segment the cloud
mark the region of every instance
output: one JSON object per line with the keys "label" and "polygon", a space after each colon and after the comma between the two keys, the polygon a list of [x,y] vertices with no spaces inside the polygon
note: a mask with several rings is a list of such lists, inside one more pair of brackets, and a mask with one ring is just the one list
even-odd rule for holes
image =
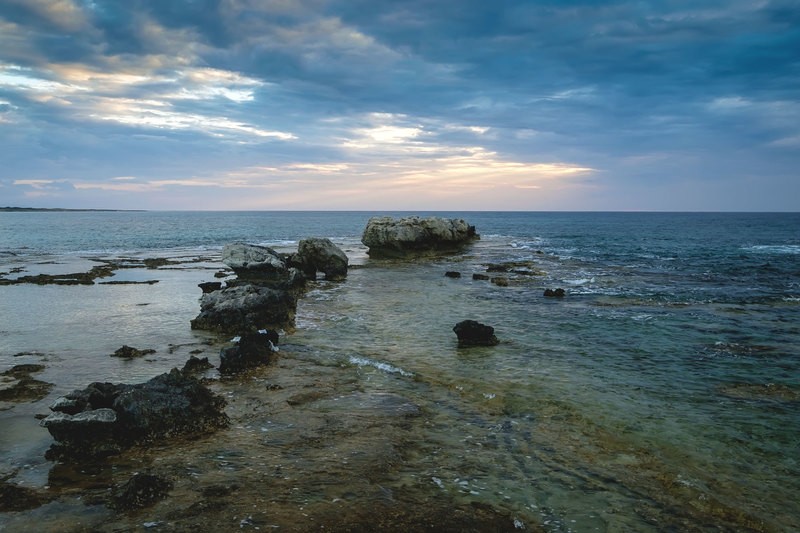
{"label": "cloud", "polygon": [[[797,59],[800,17],[792,0],[675,3],[581,2],[374,0],[175,0],[170,2],[93,0],[8,0],[0,6],[0,142],[4,147],[1,164],[8,180],[68,180],[76,197],[117,200],[126,192],[143,199],[156,191],[167,201],[182,202],[174,191],[218,194],[207,201],[234,202],[225,195],[250,189],[249,206],[276,205],[278,196],[295,206],[324,205],[323,190],[333,205],[370,208],[370,202],[414,197],[450,208],[492,200],[494,209],[508,205],[574,208],[593,204],[599,210],[636,190],[637,195],[686,178],[714,184],[756,174],[787,189],[786,178],[800,163],[796,150],[800,122]],[[744,201],[736,189],[719,188],[734,206]]]}

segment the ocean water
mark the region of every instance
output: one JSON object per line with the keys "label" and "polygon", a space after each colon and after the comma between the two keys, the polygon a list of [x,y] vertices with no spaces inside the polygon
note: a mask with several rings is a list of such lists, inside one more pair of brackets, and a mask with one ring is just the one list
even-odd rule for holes
{"label": "ocean water", "polygon": [[[152,284],[0,285],[0,372],[23,362],[46,366],[33,377],[54,384],[49,396],[36,402],[0,403],[0,476],[27,487],[52,486],[54,465],[42,457],[51,440],[35,419],[56,397],[94,381],[140,382],[181,364],[194,352],[213,358],[227,339],[189,329],[189,320],[199,313],[199,282],[213,280],[224,244],[240,240],[290,250],[305,236],[326,236],[348,253],[352,267],[344,283],[314,283],[299,303],[295,329],[282,334],[280,353],[285,365],[269,376],[284,379],[304,364],[325,370],[327,394],[305,404],[308,422],[301,416],[250,449],[243,443],[240,462],[256,469],[245,457],[270,453],[302,453],[309,481],[283,500],[285,506],[323,504],[331,494],[359,494],[360,472],[330,464],[331,456],[298,445],[298,436],[313,432],[322,443],[333,436],[309,421],[336,408],[361,418],[393,397],[418,407],[420,414],[402,427],[402,449],[372,484],[417,496],[420,506],[433,494],[470,505],[487,505],[513,517],[517,528],[550,531],[798,531],[800,523],[800,214],[604,213],[434,213],[464,219],[476,226],[482,238],[460,254],[414,261],[371,261],[359,237],[370,215],[403,213],[316,212],[0,212],[0,270],[6,277],[86,271],[103,259],[135,262],[145,258],[169,258],[172,263],[155,269],[123,268],[104,281],[158,281]],[[62,503],[39,510],[0,514],[0,526],[18,527],[33,516],[67,530],[108,518],[92,506]],[[500,345],[459,350],[451,327],[468,318],[494,326]],[[129,362],[108,356],[123,344],[157,350],[153,356]],[[470,277],[497,264],[507,265],[507,287]],[[562,300],[542,297],[544,289],[561,287],[568,293]],[[313,471],[335,475],[321,492]],[[364,438],[358,445],[370,450],[384,444]],[[280,412],[260,423],[280,425]],[[463,273],[459,280],[444,277],[450,269]],[[297,372],[295,386],[308,387]]]}

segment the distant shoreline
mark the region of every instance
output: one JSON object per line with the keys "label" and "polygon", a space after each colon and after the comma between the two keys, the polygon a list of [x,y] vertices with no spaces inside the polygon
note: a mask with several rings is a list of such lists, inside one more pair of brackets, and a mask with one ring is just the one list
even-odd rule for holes
{"label": "distant shoreline", "polygon": [[78,208],[45,208],[23,207],[0,207],[0,212],[111,212],[132,211],[141,212],[145,210],[132,210],[110,209],[100,209]]}

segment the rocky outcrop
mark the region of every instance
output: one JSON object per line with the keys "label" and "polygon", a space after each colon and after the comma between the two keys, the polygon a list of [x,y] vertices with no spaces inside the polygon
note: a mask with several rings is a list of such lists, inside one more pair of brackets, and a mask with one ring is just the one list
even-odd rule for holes
{"label": "rocky outcrop", "polygon": [[51,459],[62,457],[94,457],[115,454],[135,444],[157,441],[178,435],[207,433],[227,425],[228,419],[222,410],[225,400],[214,394],[197,380],[185,375],[176,369],[143,383],[132,384],[93,383],[83,390],[76,390],[56,400],[50,409],[54,412],[41,422],[57,442],[48,450],[47,457]]}
{"label": "rocky outcrop", "polygon": [[120,358],[129,359],[136,358],[156,353],[154,349],[145,349],[141,350],[127,345],[123,345],[123,346],[115,351],[111,356]]}
{"label": "rocky outcrop", "polygon": [[14,366],[10,369],[0,373],[0,402],[15,402],[36,401],[42,399],[49,393],[53,386],[51,383],[44,382],[31,377],[31,374],[42,371],[45,367],[37,364],[22,364]]}
{"label": "rocky outcrop", "polygon": [[204,293],[209,293],[213,292],[222,288],[222,282],[204,282],[197,285]]}
{"label": "rocky outcrop", "polygon": [[462,219],[448,219],[437,217],[422,218],[414,216],[398,219],[390,217],[374,217],[369,220],[362,236],[362,243],[369,247],[368,254],[372,257],[400,258],[415,255],[457,251],[464,245],[477,238],[474,226],[470,226]]}
{"label": "rocky outcrop", "polygon": [[242,243],[235,243],[224,246],[222,256],[222,261],[233,270],[239,279],[266,285],[283,285],[289,277],[288,267],[283,256],[274,250],[268,247]]}
{"label": "rocky outcrop", "polygon": [[494,346],[500,342],[494,334],[494,328],[490,326],[482,324],[473,320],[466,320],[456,324],[453,329],[457,336],[459,347],[480,346]]}
{"label": "rocky outcrop", "polygon": [[543,296],[551,298],[562,298],[567,294],[563,288],[551,289],[548,288],[544,290]]}
{"label": "rocky outcrop", "polygon": [[273,332],[263,331],[262,332],[242,334],[236,345],[222,350],[220,356],[220,365],[219,370],[221,374],[234,374],[249,369],[268,364],[273,360],[278,338],[277,333]]}
{"label": "rocky outcrop", "polygon": [[243,284],[204,294],[201,299],[201,312],[191,323],[191,328],[234,334],[257,331],[263,329],[279,329],[293,324],[296,307],[296,297],[289,290],[250,284]]}
{"label": "rocky outcrop", "polygon": [[326,280],[341,280],[346,277],[348,268],[348,259],[345,253],[327,238],[310,238],[299,241],[297,253],[292,256],[292,265],[297,267],[303,272],[305,276],[312,280],[316,278],[317,272],[323,272]]}
{"label": "rocky outcrop", "polygon": [[227,281],[225,289],[221,289],[219,283],[204,283],[199,285],[203,291],[200,314],[191,322],[192,328],[228,333],[236,335],[266,329],[278,329],[293,326],[298,293],[301,293],[307,279],[315,279],[318,271],[322,271],[328,280],[343,280],[347,274],[348,262],[347,255],[327,238],[311,238],[300,241],[298,252],[293,254],[281,254],[268,247],[239,243],[230,244],[223,249],[222,261],[236,273],[237,279]]}

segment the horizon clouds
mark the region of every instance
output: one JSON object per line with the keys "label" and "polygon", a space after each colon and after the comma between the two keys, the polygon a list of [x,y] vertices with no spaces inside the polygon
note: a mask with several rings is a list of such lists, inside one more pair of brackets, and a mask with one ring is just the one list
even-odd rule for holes
{"label": "horizon clouds", "polygon": [[800,194],[800,7],[795,0],[670,2],[647,4],[628,1],[548,1],[300,0],[296,1],[218,0],[134,1],[90,0],[0,0],[0,204],[38,207],[188,209],[539,210],[666,210],[797,211]]}

